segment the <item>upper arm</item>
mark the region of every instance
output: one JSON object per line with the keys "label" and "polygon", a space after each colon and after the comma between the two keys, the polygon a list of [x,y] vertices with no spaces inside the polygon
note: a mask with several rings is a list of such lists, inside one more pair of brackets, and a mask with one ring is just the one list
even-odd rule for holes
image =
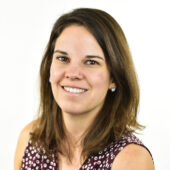
{"label": "upper arm", "polygon": [[19,136],[16,148],[14,159],[14,170],[20,170],[21,168],[22,158],[24,154],[25,150],[26,147],[30,138],[30,133],[32,130],[34,122],[35,123],[34,121],[28,124],[28,125],[24,127]]}
{"label": "upper arm", "polygon": [[112,166],[111,170],[154,170],[153,160],[152,159],[150,154],[147,150],[147,149],[141,146],[135,144],[131,144],[127,146],[118,154],[113,163]]}

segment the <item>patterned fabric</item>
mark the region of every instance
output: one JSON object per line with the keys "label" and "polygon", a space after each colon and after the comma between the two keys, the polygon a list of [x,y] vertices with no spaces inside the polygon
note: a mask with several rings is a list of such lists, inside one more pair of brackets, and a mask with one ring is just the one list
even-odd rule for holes
{"label": "patterned fabric", "polygon": [[[132,135],[122,137],[119,141],[115,143],[113,141],[110,146],[99,152],[95,155],[93,155],[86,159],[86,160],[83,164],[79,170],[111,170],[111,167],[114,160],[116,156],[123,148],[129,144],[136,144],[144,147],[149,151],[135,135],[131,134]],[[46,155],[44,149],[42,155],[39,154],[40,149],[42,149],[41,147],[38,149],[36,150],[32,145],[30,140],[26,148],[22,161],[22,165],[21,170],[56,170],[58,169],[57,164],[57,157],[54,155],[52,155],[52,159],[49,159]]]}

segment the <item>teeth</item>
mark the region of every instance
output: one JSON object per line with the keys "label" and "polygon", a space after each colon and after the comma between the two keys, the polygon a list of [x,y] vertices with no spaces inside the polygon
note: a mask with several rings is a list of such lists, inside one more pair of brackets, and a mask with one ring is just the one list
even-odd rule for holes
{"label": "teeth", "polygon": [[65,90],[72,93],[80,93],[85,92],[85,89],[72,88],[68,87],[64,87]]}

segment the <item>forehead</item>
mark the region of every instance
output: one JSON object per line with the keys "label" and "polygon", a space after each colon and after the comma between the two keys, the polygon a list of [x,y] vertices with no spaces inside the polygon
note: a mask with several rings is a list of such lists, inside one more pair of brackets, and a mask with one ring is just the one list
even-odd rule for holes
{"label": "forehead", "polygon": [[59,50],[70,50],[72,49],[81,51],[92,52],[97,52],[102,54],[103,56],[103,52],[100,46],[95,38],[92,34],[86,27],[78,25],[71,25],[67,27],[66,27],[59,36],[56,40],[55,46],[55,50],[59,48],[65,48]]}

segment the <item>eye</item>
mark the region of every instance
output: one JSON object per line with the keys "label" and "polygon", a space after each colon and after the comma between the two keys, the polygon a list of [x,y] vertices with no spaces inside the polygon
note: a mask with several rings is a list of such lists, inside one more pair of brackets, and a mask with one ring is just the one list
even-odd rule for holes
{"label": "eye", "polygon": [[65,56],[57,56],[56,59],[62,62],[69,62],[69,58]]}
{"label": "eye", "polygon": [[87,59],[86,64],[91,65],[99,65],[99,63],[97,61],[93,60],[88,60]]}

